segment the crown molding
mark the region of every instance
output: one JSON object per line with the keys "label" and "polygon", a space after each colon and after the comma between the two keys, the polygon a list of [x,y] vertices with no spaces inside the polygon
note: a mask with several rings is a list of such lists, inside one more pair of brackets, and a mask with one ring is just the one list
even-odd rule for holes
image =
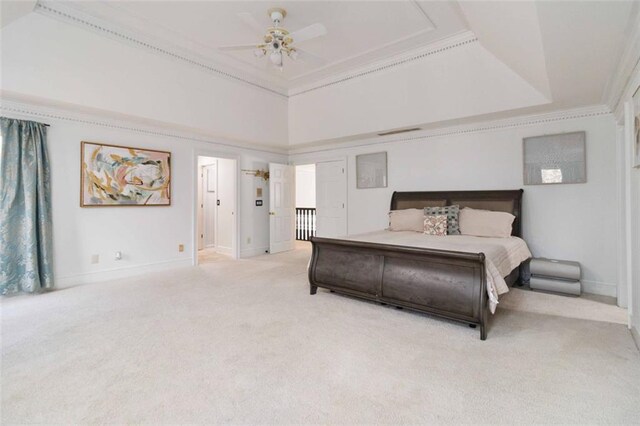
{"label": "crown molding", "polygon": [[58,121],[97,126],[178,140],[207,143],[236,152],[241,151],[248,151],[267,154],[288,155],[287,147],[280,148],[271,146],[267,147],[226,138],[207,135],[185,130],[179,127],[164,123],[151,122],[147,120],[134,117],[112,117],[107,113],[87,112],[75,106],[44,105],[39,103],[13,100],[3,93],[0,99],[0,113],[10,117],[38,121],[46,120],[47,124]]}
{"label": "crown molding", "polygon": [[479,42],[477,38],[471,31],[464,31],[464,32],[439,40],[419,49],[414,49],[395,56],[360,67],[354,70],[331,76],[319,81],[306,85],[290,89],[289,92],[289,98],[345,82],[351,80],[371,75],[380,72],[385,71],[444,52],[473,43]]}
{"label": "crown molding", "polygon": [[613,114],[606,105],[599,105],[556,111],[548,113],[526,115],[500,120],[483,121],[462,125],[440,127],[404,136],[369,137],[343,142],[329,142],[311,146],[299,147],[266,147],[218,137],[208,136],[188,131],[166,124],[151,124],[146,120],[131,117],[121,118],[108,117],[107,113],[85,112],[79,108],[44,105],[33,102],[18,101],[8,98],[4,94],[0,99],[0,113],[11,117],[39,121],[39,120],[70,122],[87,125],[91,125],[180,140],[208,143],[234,152],[245,151],[288,156],[316,153],[341,149],[393,143],[413,142],[438,137],[496,131],[520,127],[524,127],[547,123]]}
{"label": "crown molding", "polygon": [[466,31],[429,43],[425,46],[414,48],[385,59],[371,62],[346,71],[338,72],[309,84],[297,86],[287,89],[286,84],[280,77],[258,76],[254,73],[244,71],[233,65],[231,60],[218,55],[214,58],[206,58],[188,49],[172,44],[165,40],[146,34],[142,31],[122,27],[115,24],[108,19],[94,16],[80,9],[72,3],[47,0],[38,0],[34,11],[40,14],[93,32],[100,35],[180,62],[225,79],[257,88],[281,97],[287,98],[323,88],[393,68],[478,41],[473,33]]}
{"label": "crown molding", "polygon": [[250,86],[286,98],[288,94],[285,88],[272,82],[261,79],[228,65],[197,55],[186,49],[172,45],[163,40],[120,27],[106,20],[98,18],[79,10],[64,2],[38,0],[35,7],[34,12],[80,27],[98,34],[123,43],[196,67],[201,70],[232,81]]}
{"label": "crown molding", "polygon": [[410,142],[424,140],[432,138],[504,130],[513,128],[533,126],[540,124],[584,118],[608,115],[612,114],[610,109],[605,104],[585,107],[562,110],[547,113],[524,115],[505,119],[475,122],[470,124],[441,127],[414,133],[408,136],[367,137],[345,142],[328,142],[323,144],[296,148],[291,146],[288,152],[290,156],[294,155],[309,154],[333,150],[384,144]]}
{"label": "crown molding", "polygon": [[606,85],[602,100],[614,113],[617,120],[621,121],[624,114],[624,105],[625,94],[631,81],[633,74],[640,64],[640,3],[634,3],[634,9],[626,31],[626,36],[622,53],[614,71]]}

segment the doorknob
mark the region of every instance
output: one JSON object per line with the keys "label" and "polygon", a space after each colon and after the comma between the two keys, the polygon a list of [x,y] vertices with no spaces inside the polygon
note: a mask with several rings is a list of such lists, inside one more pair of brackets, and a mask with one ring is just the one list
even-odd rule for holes
{"label": "doorknob", "polygon": [[269,215],[271,215],[275,216],[276,213],[274,212],[269,212]]}

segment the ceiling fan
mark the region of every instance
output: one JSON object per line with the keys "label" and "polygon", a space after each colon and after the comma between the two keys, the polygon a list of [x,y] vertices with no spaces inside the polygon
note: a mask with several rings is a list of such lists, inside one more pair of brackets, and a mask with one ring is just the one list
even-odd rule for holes
{"label": "ceiling fan", "polygon": [[272,8],[267,11],[268,15],[273,22],[273,26],[266,28],[266,34],[264,28],[249,12],[238,13],[238,17],[247,25],[258,32],[260,34],[264,34],[262,41],[256,44],[228,46],[220,47],[219,50],[227,51],[248,50],[253,50],[254,55],[258,58],[268,56],[270,62],[273,66],[282,70],[283,66],[283,58],[285,55],[289,58],[294,61],[299,59],[315,65],[321,65],[325,63],[325,60],[298,47],[299,43],[325,35],[327,31],[323,24],[316,23],[293,32],[290,32],[281,25],[287,14],[286,10],[279,8]]}

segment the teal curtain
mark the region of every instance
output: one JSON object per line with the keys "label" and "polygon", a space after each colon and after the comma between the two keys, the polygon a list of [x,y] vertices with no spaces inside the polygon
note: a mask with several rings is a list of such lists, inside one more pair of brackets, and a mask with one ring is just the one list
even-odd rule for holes
{"label": "teal curtain", "polygon": [[53,287],[52,240],[52,226],[49,164],[46,143],[46,125],[39,123],[0,117],[0,129],[2,140],[0,155],[0,294],[4,295],[21,291],[32,293]]}

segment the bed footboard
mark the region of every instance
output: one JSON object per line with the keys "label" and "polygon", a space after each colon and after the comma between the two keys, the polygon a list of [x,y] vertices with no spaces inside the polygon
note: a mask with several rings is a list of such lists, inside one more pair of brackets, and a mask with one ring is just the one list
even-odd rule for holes
{"label": "bed footboard", "polygon": [[486,340],[487,293],[486,288],[485,257],[483,253],[478,254],[343,240],[313,237],[312,242],[312,254],[308,272],[311,294],[316,294],[317,288],[321,287],[337,292],[400,307],[408,308],[479,327],[481,340]]}

